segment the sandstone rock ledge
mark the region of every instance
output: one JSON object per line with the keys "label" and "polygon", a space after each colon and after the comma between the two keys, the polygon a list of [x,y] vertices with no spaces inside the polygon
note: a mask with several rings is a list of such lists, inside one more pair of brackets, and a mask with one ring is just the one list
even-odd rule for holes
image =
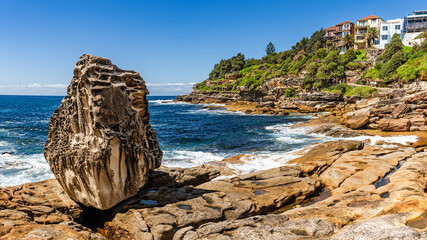
{"label": "sandstone rock ledge", "polygon": [[210,168],[176,169],[163,168],[150,173],[150,180],[153,184],[140,191],[137,195],[121,203],[105,215],[95,228],[89,228],[80,208],[64,192],[55,180],[51,180],[0,189],[0,233],[3,239],[61,238],[138,239],[408,239],[427,239],[427,198],[425,190],[427,186],[427,152],[417,152],[410,146],[387,143],[372,145],[358,141],[337,141],[316,145],[303,156],[293,160],[293,164],[227,179],[211,181],[220,173]]}

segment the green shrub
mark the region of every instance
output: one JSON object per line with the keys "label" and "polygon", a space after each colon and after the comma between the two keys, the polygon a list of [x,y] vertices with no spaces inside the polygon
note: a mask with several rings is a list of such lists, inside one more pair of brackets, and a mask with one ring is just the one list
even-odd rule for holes
{"label": "green shrub", "polygon": [[407,53],[403,52],[404,51],[400,51],[396,53],[395,53],[390,60],[384,63],[384,64],[379,71],[378,77],[385,80],[385,84],[386,83],[390,82],[392,74],[397,68],[403,64],[408,60]]}
{"label": "green shrub", "polygon": [[404,64],[398,67],[395,72],[393,78],[397,78],[403,80],[401,81],[407,82],[414,81],[417,77],[422,76],[427,76],[427,54],[423,53],[421,57],[419,57],[412,59],[408,61]]}
{"label": "green shrub", "polygon": [[374,67],[370,68],[362,74],[362,78],[365,79],[371,79],[373,80],[378,78],[379,70]]}
{"label": "green shrub", "polygon": [[342,83],[340,84],[334,85],[329,87],[329,92],[339,92],[343,94],[347,93],[346,92],[351,90],[352,88],[352,87],[345,84],[346,83]]}
{"label": "green shrub", "polygon": [[288,97],[295,97],[296,95],[296,90],[293,88],[287,88],[285,91],[285,96]]}
{"label": "green shrub", "polygon": [[317,81],[315,82],[314,82],[312,86],[313,86],[314,89],[320,89],[324,86],[323,85],[322,81]]}
{"label": "green shrub", "polygon": [[223,78],[226,74],[242,70],[245,66],[245,57],[243,54],[239,53],[236,55],[229,59],[224,59],[219,62],[219,63],[214,65],[214,68],[209,75],[209,79],[212,80]]}
{"label": "green shrub", "polygon": [[358,86],[354,88],[347,92],[346,92],[345,96],[352,96],[358,94],[363,98],[371,97],[372,95],[373,94],[378,92],[377,89],[366,86]]}
{"label": "green shrub", "polygon": [[384,53],[379,56],[378,59],[379,62],[384,63],[390,60],[393,56],[395,54],[402,51],[403,45],[401,40],[398,34],[394,34],[390,42],[386,47]]}
{"label": "green shrub", "polygon": [[346,62],[352,61],[356,59],[357,57],[356,52],[352,49],[354,48],[352,48],[348,49],[344,54],[343,57],[345,58]]}
{"label": "green shrub", "polygon": [[365,49],[361,50],[357,50],[356,53],[356,59],[355,57],[354,61],[365,61],[367,58],[367,50],[363,50]]}
{"label": "green shrub", "polygon": [[364,66],[358,62],[350,62],[346,64],[346,69],[353,70],[360,68],[361,68]]}

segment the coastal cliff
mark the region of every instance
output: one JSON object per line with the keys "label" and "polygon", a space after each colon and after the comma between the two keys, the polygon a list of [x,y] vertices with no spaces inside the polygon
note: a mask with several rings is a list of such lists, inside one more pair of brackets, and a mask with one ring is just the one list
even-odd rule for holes
{"label": "coastal cliff", "polygon": [[[178,96],[177,101],[196,103],[221,103],[233,111],[237,110],[250,114],[284,115],[294,112],[306,113],[327,112],[335,112],[343,116],[338,116],[342,123],[353,129],[365,128],[389,131],[425,131],[425,102],[422,92],[427,90],[427,84],[422,80],[427,78],[427,42],[413,48],[404,46],[398,35],[394,36],[385,50],[381,50],[373,48],[355,51],[351,48],[344,53],[329,46],[323,37],[323,31],[321,30],[295,44],[291,49],[278,53],[272,52],[260,59],[245,59],[244,55],[240,53],[229,59],[221,60],[214,68],[205,81],[194,85],[192,93]],[[369,108],[361,109],[367,107],[365,101],[372,98],[371,104],[375,104],[374,109]],[[417,99],[412,101],[406,99],[412,97],[418,92]],[[397,108],[396,112],[392,113]]]}

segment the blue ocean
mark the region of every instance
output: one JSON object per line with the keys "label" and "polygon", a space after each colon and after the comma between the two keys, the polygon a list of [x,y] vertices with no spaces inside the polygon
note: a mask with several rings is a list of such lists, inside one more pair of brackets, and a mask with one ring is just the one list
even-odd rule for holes
{"label": "blue ocean", "polygon": [[[307,134],[307,128],[290,128],[293,124],[306,121],[313,117],[309,115],[270,116],[260,115],[247,115],[240,113],[229,112],[222,108],[204,108],[204,105],[171,102],[175,97],[170,96],[164,97],[149,96],[149,105],[151,116],[150,122],[156,133],[164,154],[162,163],[166,166],[181,167],[191,167],[211,162],[220,161],[225,158],[242,154],[248,154],[247,162],[243,164],[232,165],[240,173],[250,172],[279,166],[291,158],[295,157],[292,152],[318,142],[332,140],[315,134]],[[47,138],[49,120],[53,112],[60,104],[63,97],[53,96],[0,96],[0,187],[16,185],[29,182],[39,181],[54,177],[43,155],[43,146]]]}

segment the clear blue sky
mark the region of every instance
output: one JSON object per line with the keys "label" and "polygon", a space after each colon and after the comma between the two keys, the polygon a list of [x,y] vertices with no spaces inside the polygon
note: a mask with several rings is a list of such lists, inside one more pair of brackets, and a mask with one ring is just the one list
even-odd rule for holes
{"label": "clear blue sky", "polygon": [[274,43],[278,51],[289,49],[295,42],[317,30],[348,20],[355,22],[359,18],[374,14],[386,20],[403,17],[414,10],[427,9],[427,1],[398,1],[392,0],[382,1],[285,1],[210,1],[206,0],[194,1],[179,0],[173,1],[90,1],[0,0],[0,94],[65,95],[65,90],[71,79],[74,66],[79,57],[84,53],[110,58],[113,63],[124,69],[132,69],[139,72],[148,84],[151,95],[173,95],[189,92],[192,84],[206,79],[214,64],[221,59],[228,58],[240,51],[250,58],[259,58],[263,56],[266,44],[270,41]]}

